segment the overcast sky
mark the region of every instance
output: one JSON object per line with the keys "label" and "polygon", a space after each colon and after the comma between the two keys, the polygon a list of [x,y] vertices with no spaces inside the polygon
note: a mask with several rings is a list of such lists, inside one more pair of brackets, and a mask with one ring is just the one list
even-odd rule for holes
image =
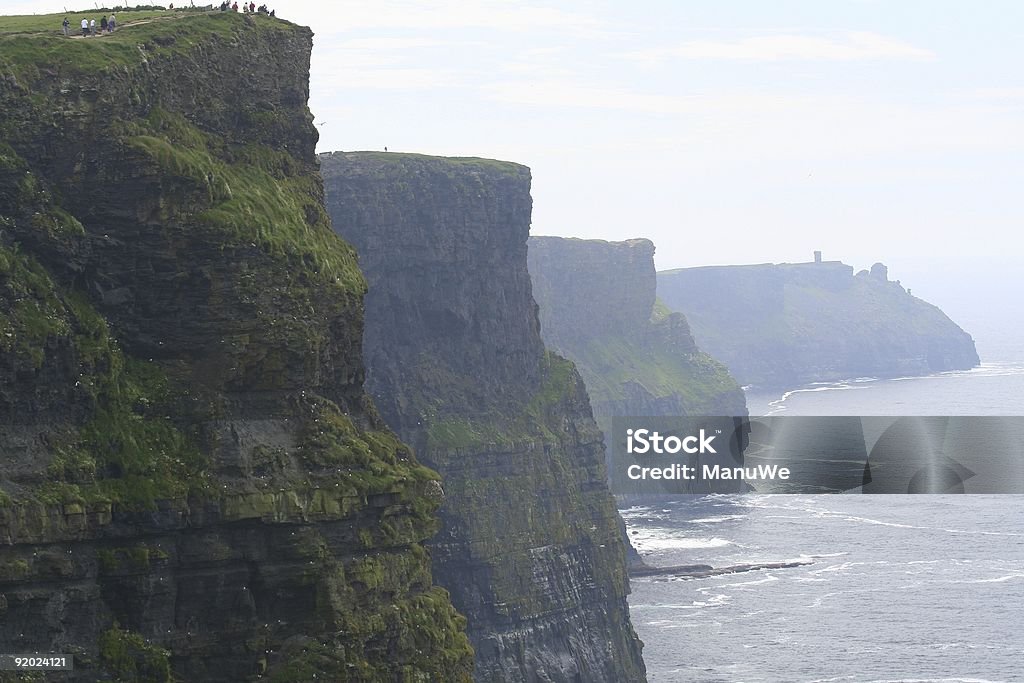
{"label": "overcast sky", "polygon": [[[534,233],[620,239],[646,235],[657,243],[659,267],[806,260],[815,248],[860,268],[885,260],[894,276],[936,294],[959,291],[949,274],[970,273],[1011,291],[1020,283],[1004,269],[1020,262],[1024,160],[1024,2],[1013,0],[976,2],[851,0],[558,1],[507,2],[494,0],[270,1],[281,17],[313,26],[315,36],[311,105],[321,129],[320,151],[374,149],[491,157],[521,162],[533,168]],[[5,11],[60,9],[60,4],[0,0]]]}

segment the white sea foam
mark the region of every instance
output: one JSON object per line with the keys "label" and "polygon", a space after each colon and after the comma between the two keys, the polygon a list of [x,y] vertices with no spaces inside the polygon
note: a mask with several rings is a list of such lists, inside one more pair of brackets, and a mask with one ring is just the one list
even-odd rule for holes
{"label": "white sea foam", "polygon": [[[1024,363],[1014,362],[988,362],[969,370],[949,371],[927,375],[886,378],[863,377],[804,385],[775,396],[748,392],[748,403],[753,414],[769,416],[783,414],[812,415],[977,415],[1024,415],[1024,396],[1019,378],[1024,377]],[[828,392],[847,392],[853,388],[864,398],[831,398]]]}
{"label": "white sea foam", "polygon": [[703,518],[699,518],[691,520],[686,520],[692,523],[701,523],[705,524],[716,523],[745,519],[746,515],[725,515],[721,516],[715,516]]}
{"label": "white sea foam", "polygon": [[717,588],[742,587],[762,585],[775,582],[779,580],[775,575],[769,575],[764,578],[755,580],[730,583],[718,584]]}
{"label": "white sea foam", "polygon": [[1015,579],[1024,579],[1024,574],[1018,573],[1010,574],[994,578],[971,580],[959,581],[951,582],[953,583],[972,584],[1001,583],[1014,580]]}
{"label": "white sea foam", "polygon": [[697,537],[673,536],[671,530],[661,529],[649,529],[643,531],[655,533],[643,533],[631,536],[634,546],[641,550],[697,549],[718,548],[735,544],[728,540],[717,537]]}
{"label": "white sea foam", "polygon": [[864,683],[1009,683],[1004,680],[996,680],[967,677],[963,678],[959,677],[946,677],[942,678],[910,678],[888,679],[875,679]]}

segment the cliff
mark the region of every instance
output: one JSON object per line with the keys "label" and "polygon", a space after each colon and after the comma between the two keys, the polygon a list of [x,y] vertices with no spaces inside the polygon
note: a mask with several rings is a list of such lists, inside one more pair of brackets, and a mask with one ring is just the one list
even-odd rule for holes
{"label": "cliff", "polygon": [[745,398],[740,388],[723,366],[697,347],[684,316],[671,311],[657,300],[653,242],[643,239],[615,242],[532,236],[529,242],[529,268],[539,309],[542,335],[547,346],[575,362],[590,393],[594,412],[603,427],[611,416],[746,415]]}
{"label": "cliff", "polygon": [[312,32],[285,22],[230,13],[123,13],[118,34],[86,40],[53,36],[63,16],[0,18],[0,343],[0,652],[72,652],[77,680],[299,681],[468,680],[473,658],[461,617],[433,581],[424,540],[436,533],[441,490],[437,480],[384,425],[363,389],[362,321],[365,284],[352,250],[330,228],[314,153],[317,136],[306,105]]}
{"label": "cliff", "polygon": [[476,656],[476,681],[639,681],[645,678],[639,643],[629,622],[624,547],[613,500],[607,488],[603,446],[581,379],[572,364],[544,350],[527,268],[526,246],[531,215],[530,174],[524,166],[479,159],[445,159],[402,154],[337,153],[320,156],[329,209],[335,229],[355,245],[369,282],[364,349],[368,365],[367,385],[389,425],[414,447],[419,458],[442,473],[447,498],[441,510],[443,529],[432,544],[435,574],[467,621]]}
{"label": "cliff", "polygon": [[915,297],[898,283],[889,280],[886,268],[880,264],[855,276],[852,267],[834,262],[691,268],[658,272],[658,294],[669,306],[686,314],[699,345],[726,364],[741,383],[767,387],[792,387],[807,383],[867,376],[889,377],[968,369],[980,363],[972,338],[936,307]]}

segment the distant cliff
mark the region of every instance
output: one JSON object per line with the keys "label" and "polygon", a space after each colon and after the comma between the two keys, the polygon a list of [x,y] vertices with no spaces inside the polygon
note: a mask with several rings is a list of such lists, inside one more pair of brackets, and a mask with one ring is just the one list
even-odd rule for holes
{"label": "distant cliff", "polygon": [[862,376],[892,377],[972,368],[980,362],[972,338],[936,307],[913,296],[898,283],[889,280],[886,268],[880,264],[855,275],[851,266],[829,261],[816,263],[688,268],[658,273],[658,295],[671,307],[685,313],[699,345],[726,364],[741,383],[767,387],[783,387]]}
{"label": "distant cliff", "polygon": [[601,436],[593,420],[584,385],[572,364],[544,350],[526,264],[526,244],[531,216],[530,173],[524,166],[479,159],[447,159],[401,154],[337,153],[320,156],[333,227],[356,246],[370,286],[366,304],[367,384],[388,423],[416,449],[417,457],[442,473],[447,499],[441,511],[444,527],[432,546],[435,574],[465,616],[476,653],[477,681],[639,681],[645,678],[639,643],[629,622],[623,544],[614,503],[606,485]]}
{"label": "distant cliff", "polygon": [[52,36],[62,17],[19,18],[20,32],[0,38],[0,442],[0,652],[66,652],[75,656],[74,681],[294,681],[469,680],[473,658],[464,625],[444,590],[434,586],[423,540],[435,534],[442,493],[435,473],[420,465],[383,423],[363,389],[362,320],[365,285],[352,249],[330,230],[314,150],[317,137],[306,105],[312,32],[283,21],[220,13],[153,16],[134,26],[135,13],[120,13],[120,32],[88,41]]}
{"label": "distant cliff", "polygon": [[590,394],[594,411],[606,429],[610,416],[746,415],[745,396],[723,366],[696,346],[685,317],[657,301],[653,243],[645,239],[613,242],[533,236],[529,242],[529,267],[540,312],[541,332],[547,346],[576,362]]}

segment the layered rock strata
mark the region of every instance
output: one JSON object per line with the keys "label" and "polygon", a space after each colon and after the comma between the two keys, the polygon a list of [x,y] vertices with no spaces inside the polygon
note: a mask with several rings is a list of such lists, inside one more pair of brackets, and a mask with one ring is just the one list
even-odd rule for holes
{"label": "layered rock strata", "polygon": [[602,437],[593,419],[584,385],[573,364],[544,349],[525,258],[531,211],[529,169],[513,164],[480,159],[447,159],[400,154],[336,153],[320,156],[334,229],[355,245],[368,280],[365,350],[368,366],[367,384],[388,424],[416,448],[417,457],[443,474],[446,499],[442,508],[443,530],[431,545],[435,574],[465,616],[476,653],[476,681],[639,681],[645,678],[639,643],[629,622],[624,549],[614,504],[607,487]]}
{"label": "layered rock strata", "polygon": [[126,12],[119,33],[93,40],[68,40],[39,31],[0,35],[0,495],[0,652],[70,652],[75,658],[74,680],[300,681],[469,680],[473,661],[463,619],[433,580],[424,540],[436,533],[442,486],[382,422],[363,388],[362,332],[365,285],[353,252],[330,228],[314,153],[317,138],[307,106],[311,31],[271,18],[216,12],[155,17],[134,25]]}

